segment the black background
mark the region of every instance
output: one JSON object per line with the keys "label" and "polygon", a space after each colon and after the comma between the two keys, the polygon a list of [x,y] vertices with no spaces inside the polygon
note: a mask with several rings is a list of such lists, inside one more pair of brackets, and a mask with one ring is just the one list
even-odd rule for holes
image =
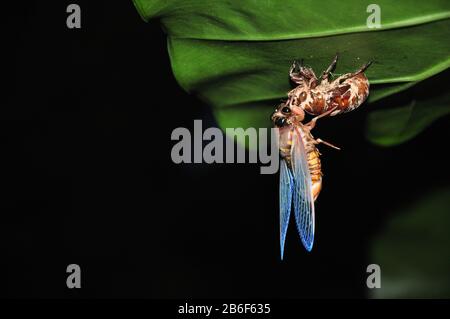
{"label": "black background", "polygon": [[[215,125],[209,107],[179,87],[171,72],[164,33],[157,20],[144,24],[131,1],[79,1],[82,13],[82,29],[66,28],[66,7],[71,1],[19,2],[2,11],[7,33],[3,51],[7,52],[0,121],[2,147],[0,243],[0,289],[2,297],[142,297],[146,298],[187,297],[367,297],[366,266],[375,262],[368,257],[370,240],[393,209],[422,193],[444,184],[448,179],[449,156],[445,153],[448,119],[441,120],[412,141],[395,148],[383,149],[369,144],[363,136],[365,116],[378,105],[365,105],[351,114],[319,123],[315,135],[341,146],[342,152],[321,147],[325,177],[323,190],[317,204],[317,231],[314,251],[308,254],[301,245],[293,227],[289,230],[284,262],[279,261],[278,216],[278,175],[259,175],[259,166],[254,164],[174,164],[170,157],[172,130],[177,127],[193,128],[193,119],[203,119],[205,127]],[[80,264],[82,271],[82,289],[66,288],[66,266],[72,263]],[[417,94],[430,94],[426,85],[415,88]],[[394,104],[411,93],[406,93],[389,102]]]}

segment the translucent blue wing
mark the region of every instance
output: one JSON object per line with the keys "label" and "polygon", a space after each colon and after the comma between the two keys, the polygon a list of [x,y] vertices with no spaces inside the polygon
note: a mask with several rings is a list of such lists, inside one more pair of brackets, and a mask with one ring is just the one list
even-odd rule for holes
{"label": "translucent blue wing", "polygon": [[312,191],[312,183],[308,164],[306,151],[301,134],[300,129],[296,128],[293,133],[291,153],[294,188],[293,194],[294,212],[298,231],[302,242],[305,248],[309,251],[312,249],[314,240],[315,222],[314,201]]}
{"label": "translucent blue wing", "polygon": [[282,159],[280,165],[280,179],[279,192],[280,202],[280,241],[281,255],[281,259],[283,259],[284,253],[284,248],[290,215],[292,203],[293,185],[293,176],[284,159]]}

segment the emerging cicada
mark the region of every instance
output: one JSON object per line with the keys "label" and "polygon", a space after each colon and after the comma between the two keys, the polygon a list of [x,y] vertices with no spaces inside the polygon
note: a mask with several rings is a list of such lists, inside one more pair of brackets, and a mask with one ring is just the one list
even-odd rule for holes
{"label": "emerging cicada", "polygon": [[[298,231],[303,245],[308,251],[312,250],[315,229],[314,204],[322,188],[322,174],[320,158],[316,145],[321,143],[336,149],[340,148],[320,139],[315,139],[310,132],[315,126],[318,119],[327,116],[332,116],[354,110],[365,101],[369,93],[369,83],[364,73],[371,63],[370,61],[354,73],[347,73],[330,82],[330,76],[336,65],[338,57],[337,54],[330,66],[322,74],[320,83],[312,69],[301,65],[294,61],[290,71],[290,78],[298,86],[288,93],[288,99],[277,107],[271,118],[274,124],[279,130],[279,146],[281,158],[280,171],[280,234],[281,256],[283,260],[285,239],[292,205],[294,209],[294,213]],[[315,116],[310,122],[303,124],[306,112]]]}

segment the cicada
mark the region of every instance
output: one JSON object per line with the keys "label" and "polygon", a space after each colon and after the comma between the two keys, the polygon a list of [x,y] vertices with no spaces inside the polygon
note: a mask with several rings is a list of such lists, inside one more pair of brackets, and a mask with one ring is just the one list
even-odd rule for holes
{"label": "cicada", "polygon": [[[293,207],[296,224],[302,243],[307,251],[311,251],[313,246],[315,231],[315,202],[322,188],[322,169],[320,159],[320,154],[316,146],[321,143],[339,150],[337,146],[318,138],[314,138],[310,131],[315,127],[318,119],[328,116],[333,116],[353,110],[359,106],[367,99],[369,92],[369,82],[364,73],[371,63],[367,63],[355,72],[342,75],[332,81],[331,74],[336,66],[338,56],[336,55],[329,67],[323,72],[319,80],[312,69],[294,62],[289,72],[290,78],[297,86],[288,93],[288,98],[277,107],[271,118],[275,127],[279,129],[279,149],[281,158],[279,195],[280,199],[280,237],[281,259],[283,259],[285,241],[292,207]],[[303,123],[305,116],[305,112],[315,116],[307,123]]]}

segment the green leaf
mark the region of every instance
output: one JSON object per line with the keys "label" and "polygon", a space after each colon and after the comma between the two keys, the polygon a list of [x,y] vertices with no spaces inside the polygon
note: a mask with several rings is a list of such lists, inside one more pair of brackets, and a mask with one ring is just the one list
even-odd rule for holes
{"label": "green leaf", "polygon": [[376,103],[370,108],[374,110],[367,116],[366,127],[366,136],[368,140],[375,144],[382,146],[394,146],[412,139],[436,120],[450,113],[450,94],[447,90],[443,89],[450,79],[450,69],[438,75],[419,83],[405,92],[382,102]]}
{"label": "green leaf", "polygon": [[414,100],[408,105],[393,108],[384,110],[375,111],[370,113],[367,119],[367,124],[366,137],[373,143],[382,146],[392,146],[400,144],[413,138],[436,120],[445,115],[450,113],[450,94],[446,94],[437,98],[432,98],[420,101]]}
{"label": "green leaf", "polygon": [[373,291],[372,297],[377,298],[450,298],[450,252],[448,248],[450,244],[450,214],[449,208],[450,187],[427,194],[388,216],[393,216],[374,239],[369,260],[381,266],[381,288]]}
{"label": "green leaf", "polygon": [[221,127],[270,127],[269,116],[280,98],[284,98],[291,87],[287,74],[293,59],[302,59],[318,73],[327,67],[336,52],[340,53],[336,74],[352,72],[368,61],[375,61],[367,72],[371,87],[369,104],[404,90],[427,78],[447,69],[450,65],[450,0],[431,0],[425,1],[405,0],[401,1],[381,0],[377,2],[381,10],[381,29],[370,29],[365,25],[369,14],[366,7],[374,1],[357,0],[320,2],[309,0],[287,0],[281,1],[265,0],[229,1],[217,0],[133,0],[144,19],[159,18],[168,34],[168,46],[173,72],[179,84],[188,92],[195,94],[211,105]]}
{"label": "green leaf", "polygon": [[401,92],[414,86],[420,82],[421,81],[410,81],[412,82],[397,83],[382,85],[377,86],[371,93],[368,99],[368,103],[375,102],[391,95]]}
{"label": "green leaf", "polygon": [[[170,36],[180,38],[220,40],[243,40],[247,41],[297,39],[370,31],[365,24],[369,14],[366,9],[374,1],[354,0],[328,0],[324,2],[318,2],[314,0],[285,0],[281,1],[273,0],[232,0],[228,1],[220,0],[134,0],[136,6],[144,19],[160,18]],[[426,1],[406,0],[399,1],[385,0],[377,0],[377,4],[381,10],[382,30],[421,24],[450,17],[450,7],[447,0],[430,0]]]}
{"label": "green leaf", "polygon": [[[401,83],[419,81],[450,67],[450,45],[441,39],[450,38],[450,19],[405,29],[397,29],[386,31],[340,35],[334,37],[262,42],[245,42],[215,41],[169,38],[169,50],[175,75],[181,85],[189,92],[196,92],[213,106],[221,107],[270,99],[282,98],[290,88],[287,73],[293,59],[304,58],[306,63],[314,68],[317,74],[327,67],[336,51],[342,54],[335,72],[344,73],[355,70],[367,61],[373,60],[374,64],[366,71],[371,84]],[[432,51],[423,49],[428,47],[433,47]],[[376,86],[372,86],[373,91],[377,90]]]}

